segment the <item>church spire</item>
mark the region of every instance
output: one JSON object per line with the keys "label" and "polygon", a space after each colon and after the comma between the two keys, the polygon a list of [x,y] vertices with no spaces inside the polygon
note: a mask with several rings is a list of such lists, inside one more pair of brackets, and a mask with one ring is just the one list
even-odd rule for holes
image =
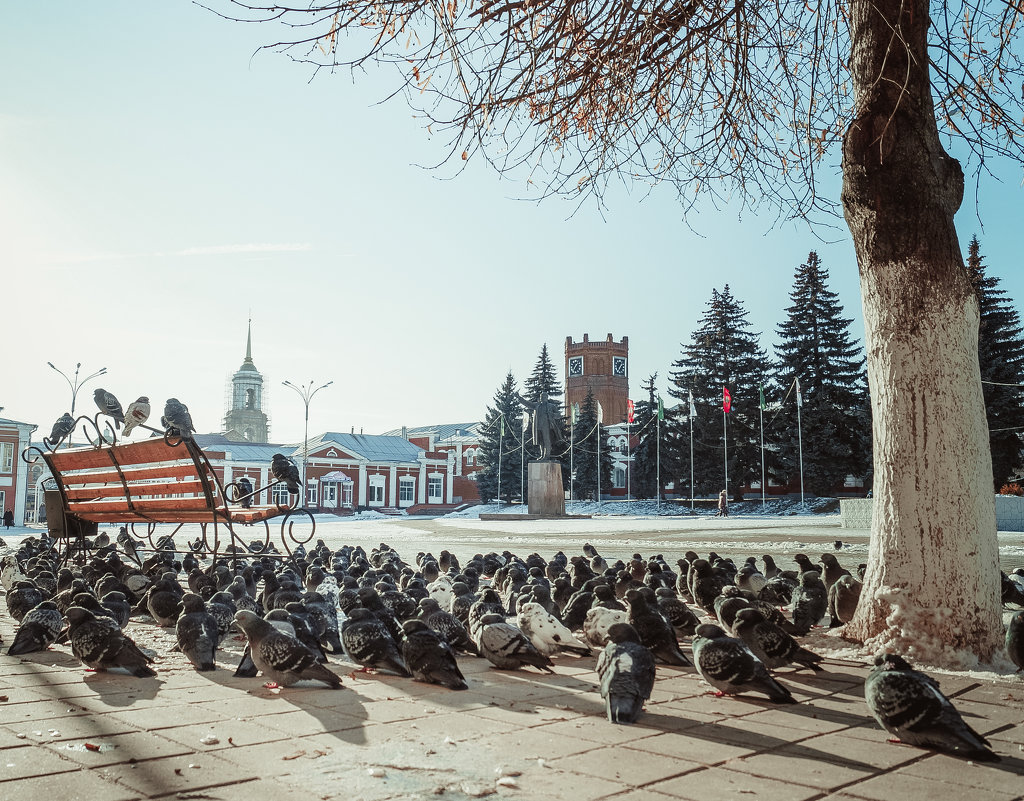
{"label": "church spire", "polygon": [[253,364],[252,356],[251,351],[251,318],[249,318],[248,322],[247,343],[246,347],[245,364]]}

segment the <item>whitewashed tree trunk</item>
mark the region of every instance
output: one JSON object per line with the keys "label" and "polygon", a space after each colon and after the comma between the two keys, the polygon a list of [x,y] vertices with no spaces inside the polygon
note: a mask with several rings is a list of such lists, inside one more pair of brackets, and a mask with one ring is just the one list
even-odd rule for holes
{"label": "whitewashed tree trunk", "polygon": [[999,566],[990,453],[978,361],[978,305],[965,270],[952,219],[964,194],[961,166],[944,152],[938,137],[927,67],[928,0],[854,0],[850,3],[856,116],[844,138],[844,212],[854,240],[860,272],[873,422],[874,464],[874,510],[868,565],[861,605],[845,632],[878,652],[889,649],[929,663],[967,664],[990,657],[1001,641]]}

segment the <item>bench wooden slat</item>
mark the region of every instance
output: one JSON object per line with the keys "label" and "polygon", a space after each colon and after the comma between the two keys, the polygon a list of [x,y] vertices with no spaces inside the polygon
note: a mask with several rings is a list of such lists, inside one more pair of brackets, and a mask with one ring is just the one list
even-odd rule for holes
{"label": "bench wooden slat", "polygon": [[[192,460],[184,441],[175,446],[168,446],[161,437],[150,441],[116,446],[116,457],[119,464],[126,465],[157,463],[181,460]],[[52,465],[61,472],[94,468],[111,467],[110,447],[96,448],[85,446],[80,448],[74,448],[55,451],[49,458]]]}
{"label": "bench wooden slat", "polygon": [[[145,480],[195,477],[196,469],[191,460],[188,464],[172,465],[130,469],[122,471],[128,482]],[[64,472],[61,477],[65,487],[88,484],[120,484],[121,479],[116,469],[98,471]],[[105,467],[110,466],[109,461]]]}
{"label": "bench wooden slat", "polygon": [[[200,494],[204,492],[204,487],[198,479],[190,481],[172,481],[155,483],[129,483],[129,489],[133,499],[148,496],[175,495],[180,494]],[[68,489],[66,493],[68,499],[72,501],[124,496],[124,487],[119,483],[110,483],[103,486]]]}
{"label": "bench wooden slat", "polygon": [[158,513],[162,512],[173,513],[180,511],[206,511],[209,517],[213,511],[204,495],[194,497],[152,499],[133,501],[131,509],[125,500],[70,501],[68,505],[69,511],[79,516],[92,515],[106,512],[115,513],[126,512],[131,513],[133,509],[143,514],[150,512]]}

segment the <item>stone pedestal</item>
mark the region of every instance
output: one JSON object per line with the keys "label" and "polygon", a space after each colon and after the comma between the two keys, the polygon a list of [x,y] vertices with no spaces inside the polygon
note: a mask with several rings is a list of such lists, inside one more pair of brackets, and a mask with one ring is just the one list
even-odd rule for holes
{"label": "stone pedestal", "polygon": [[562,482],[561,463],[550,461],[538,462],[529,462],[528,469],[528,483],[529,511],[530,515],[553,516],[565,516],[565,495]]}

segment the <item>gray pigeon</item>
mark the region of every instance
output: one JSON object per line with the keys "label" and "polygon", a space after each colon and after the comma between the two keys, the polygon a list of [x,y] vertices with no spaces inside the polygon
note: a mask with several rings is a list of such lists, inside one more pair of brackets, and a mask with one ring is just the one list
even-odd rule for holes
{"label": "gray pigeon", "polygon": [[63,627],[63,617],[53,601],[43,601],[27,613],[23,618],[12,643],[7,652],[11,656],[31,653],[45,650],[56,641]]}
{"label": "gray pigeon", "polygon": [[18,580],[8,591],[5,598],[9,613],[19,624],[27,613],[34,608],[46,598],[45,594],[30,580]]}
{"label": "gray pigeon", "polygon": [[442,633],[430,628],[423,620],[413,619],[406,621],[403,625],[405,637],[402,644],[402,654],[414,680],[441,685],[453,690],[467,690],[468,685],[457,663],[455,652]]}
{"label": "gray pigeon", "polygon": [[825,616],[828,606],[828,596],[826,588],[820,577],[820,573],[815,570],[805,570],[799,574],[799,583],[793,594],[793,604],[792,617],[795,635],[805,635]]}
{"label": "gray pigeon", "polygon": [[720,627],[710,624],[703,624],[697,628],[692,644],[694,664],[701,677],[717,690],[716,695],[733,695],[743,692],[753,691],[765,693],[774,703],[797,703],[790,692],[770,675],[766,667],[742,641],[728,636]]}
{"label": "gray pigeon", "polygon": [[94,400],[101,413],[109,416],[113,418],[115,425],[115,430],[119,430],[121,425],[125,420],[123,410],[121,405],[117,398],[111,393],[101,388],[97,388],[94,392]]}
{"label": "gray pigeon", "polygon": [[734,620],[733,631],[770,670],[794,664],[816,671],[823,670],[818,664],[822,657],[804,648],[790,635],[777,625],[767,620],[758,609],[747,608],[738,611]]}
{"label": "gray pigeon", "polygon": [[343,687],[339,676],[317,661],[316,655],[298,640],[281,632],[271,624],[249,610],[239,610],[235,616],[235,622],[241,628],[248,639],[252,661],[271,683],[284,687],[290,686],[301,680],[319,680],[334,689]]}
{"label": "gray pigeon", "polygon": [[217,620],[208,612],[201,596],[193,593],[187,593],[180,599],[183,610],[176,623],[176,635],[179,649],[199,671],[210,671],[216,669],[215,658],[216,650],[220,635]]}
{"label": "gray pigeon", "polygon": [[378,619],[371,610],[357,607],[351,610],[347,618],[341,625],[341,642],[348,657],[365,669],[384,669],[407,677],[412,676],[398,649],[397,644],[384,623]]}
{"label": "gray pigeon", "polygon": [[852,618],[858,606],[862,589],[862,582],[850,575],[842,575],[828,588],[827,599],[827,610],[830,617],[829,627],[833,628],[849,622]]}
{"label": "gray pigeon", "polygon": [[649,649],[640,642],[639,636],[633,627],[626,623],[615,623],[608,631],[609,641],[598,657],[596,669],[600,682],[601,695],[605,699],[607,716],[610,722],[620,724],[630,724],[636,721],[646,700],[650,698],[655,678],[655,660]]}
{"label": "gray pigeon", "polygon": [[75,426],[75,419],[66,411],[53,425],[49,436],[47,442],[51,448],[55,447],[63,441],[67,436],[71,434]]}
{"label": "gray pigeon", "polygon": [[1005,643],[1007,652],[1009,657],[1018,668],[1018,672],[1024,671],[1024,611],[1014,613],[1009,622]]}
{"label": "gray pigeon", "polygon": [[289,493],[294,495],[301,494],[300,477],[297,466],[289,459],[282,454],[278,453],[273,455],[271,467],[271,472],[276,479],[285,483]]}
{"label": "gray pigeon", "polygon": [[955,756],[978,761],[999,761],[1000,757],[990,750],[988,741],[965,723],[959,713],[939,689],[938,683],[930,677],[913,669],[900,655],[885,654],[875,658],[875,665],[865,681],[865,699],[872,714],[881,726],[903,743],[944,752]]}
{"label": "gray pigeon", "polygon": [[130,637],[120,632],[117,628],[97,619],[93,613],[81,607],[73,606],[67,610],[66,616],[69,624],[69,638],[73,655],[87,666],[96,670],[106,670],[114,668],[124,668],[137,677],[146,677],[155,676],[156,672],[148,666],[153,660],[142,652]]}
{"label": "gray pigeon", "polygon": [[476,642],[482,656],[498,669],[515,670],[525,665],[529,665],[549,673],[553,673],[551,660],[536,648],[520,629],[506,622],[501,614],[492,612],[483,615],[475,626]]}
{"label": "gray pigeon", "polygon": [[170,398],[166,401],[161,422],[168,434],[185,439],[191,438],[195,429],[187,406],[175,398]]}

